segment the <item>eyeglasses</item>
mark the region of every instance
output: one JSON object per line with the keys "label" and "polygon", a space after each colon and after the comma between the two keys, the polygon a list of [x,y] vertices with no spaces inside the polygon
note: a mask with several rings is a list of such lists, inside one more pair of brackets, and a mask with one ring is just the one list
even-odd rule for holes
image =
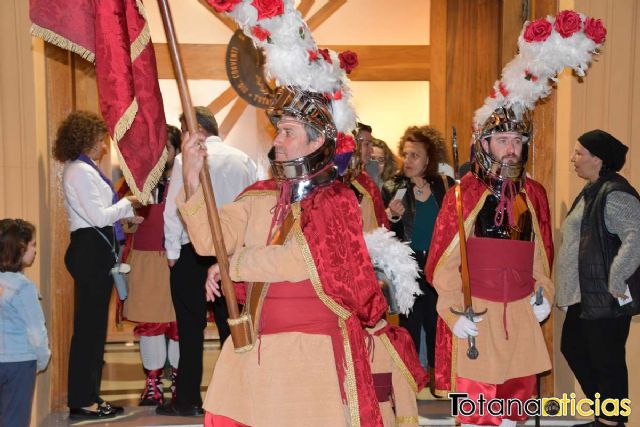
{"label": "eyeglasses", "polygon": [[371,160],[376,162],[380,164],[384,164],[385,163],[385,159],[383,155],[382,157],[371,156],[370,157]]}

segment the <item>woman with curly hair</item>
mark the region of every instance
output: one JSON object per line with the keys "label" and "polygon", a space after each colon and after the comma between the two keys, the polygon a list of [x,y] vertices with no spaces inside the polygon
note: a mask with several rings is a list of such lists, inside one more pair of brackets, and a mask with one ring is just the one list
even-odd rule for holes
{"label": "woman with curly hair", "polygon": [[379,188],[381,188],[383,183],[393,178],[393,177],[398,171],[398,160],[386,143],[382,140],[375,138],[372,141],[372,149],[371,160],[377,162],[380,178],[380,182],[377,183]]}
{"label": "woman with curly hair", "polygon": [[122,407],[114,406],[100,398],[99,393],[107,328],[109,300],[112,292],[113,280],[110,271],[114,264],[119,242],[125,238],[119,221],[125,219],[135,223],[141,222],[141,218],[134,215],[133,204],[138,202],[133,195],[118,201],[111,182],[96,165],[106,152],[105,139],[108,130],[101,118],[90,112],[78,111],[72,113],[60,124],[54,144],[53,155],[58,161],[64,162],[63,183],[64,197],[71,235],[70,243],[65,255],[65,264],[75,282],[75,300],[74,329],[70,347],[68,389],[68,403],[71,419],[86,419],[109,418],[123,411]]}
{"label": "woman with curly hair", "polygon": [[[385,182],[382,189],[382,194],[391,223],[391,228],[402,241],[408,242],[414,251],[416,260],[422,271],[426,261],[436,218],[446,191],[454,183],[452,178],[439,174],[438,167],[443,150],[444,140],[441,134],[430,126],[413,126],[407,128],[399,144],[399,153],[403,161],[401,174]],[[428,366],[433,373],[435,358],[436,312],[437,294],[421,272],[419,283],[423,294],[416,298],[412,310],[408,316],[400,315],[400,325],[408,330],[419,354],[420,350],[421,331],[424,329],[426,337]]]}

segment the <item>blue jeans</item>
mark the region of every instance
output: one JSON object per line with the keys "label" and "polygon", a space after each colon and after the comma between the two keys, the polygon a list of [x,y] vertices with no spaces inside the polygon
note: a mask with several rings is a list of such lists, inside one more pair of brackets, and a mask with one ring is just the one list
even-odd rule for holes
{"label": "blue jeans", "polygon": [[31,410],[35,384],[36,372],[36,360],[31,361],[15,362],[4,362],[0,363],[0,427],[28,427],[30,423]]}

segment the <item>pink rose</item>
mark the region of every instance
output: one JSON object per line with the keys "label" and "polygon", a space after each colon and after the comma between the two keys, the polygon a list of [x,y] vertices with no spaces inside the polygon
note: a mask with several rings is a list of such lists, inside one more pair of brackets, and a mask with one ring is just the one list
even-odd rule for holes
{"label": "pink rose", "polygon": [[267,30],[258,25],[251,28],[252,33],[258,40],[262,41],[266,40],[270,42],[269,38],[272,34]]}
{"label": "pink rose", "polygon": [[585,22],[584,31],[585,35],[592,40],[597,44],[601,44],[605,39],[607,31],[600,19],[586,18]]}
{"label": "pink rose", "polygon": [[208,3],[214,8],[216,12],[221,13],[230,12],[234,9],[237,4],[241,2],[241,0],[207,0]]}
{"label": "pink rose", "polygon": [[551,23],[544,18],[541,18],[537,20],[529,23],[526,28],[523,36],[526,41],[530,43],[533,42],[540,42],[544,41],[548,38],[552,31],[552,27]]}
{"label": "pink rose", "polygon": [[283,0],[253,0],[252,5],[257,9],[258,13],[258,21],[266,18],[271,18],[275,16],[280,15],[284,13],[284,7]]}
{"label": "pink rose", "polygon": [[556,16],[556,18],[554,26],[555,30],[564,38],[568,38],[582,28],[582,22],[579,14],[574,11],[568,10],[559,12]]}
{"label": "pink rose", "polygon": [[355,52],[347,50],[347,51],[342,52],[338,55],[340,60],[340,67],[348,74],[356,67],[357,67],[359,63],[357,54]]}
{"label": "pink rose", "polygon": [[319,49],[318,51],[325,61],[329,63],[332,63],[332,60],[329,53],[328,49]]}

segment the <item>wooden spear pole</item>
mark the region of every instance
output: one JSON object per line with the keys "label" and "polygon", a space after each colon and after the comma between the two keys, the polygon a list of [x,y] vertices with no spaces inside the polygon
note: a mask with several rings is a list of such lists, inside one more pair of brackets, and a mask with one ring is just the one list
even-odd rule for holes
{"label": "wooden spear pole", "polygon": [[[200,183],[203,189],[205,204],[207,211],[208,219],[213,236],[213,242],[218,264],[220,268],[222,287],[228,309],[231,334],[236,351],[241,351],[251,348],[253,341],[253,333],[250,320],[245,316],[240,316],[238,305],[233,284],[229,275],[229,263],[226,248],[224,244],[221,226],[212,186],[207,163],[206,160],[199,176]],[[190,134],[197,132],[197,122],[189,91],[170,9],[167,0],[158,0],[175,75],[177,82],[185,119]]]}

